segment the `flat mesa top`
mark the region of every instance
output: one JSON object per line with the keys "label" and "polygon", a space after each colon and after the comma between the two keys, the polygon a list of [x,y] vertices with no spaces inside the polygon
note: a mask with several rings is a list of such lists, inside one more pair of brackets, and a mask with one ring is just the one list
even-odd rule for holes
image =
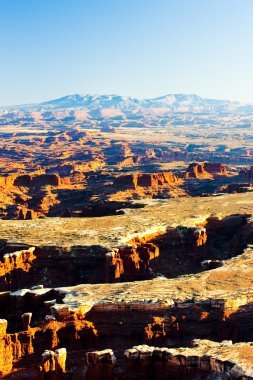
{"label": "flat mesa top", "polygon": [[90,218],[50,218],[30,220],[0,220],[0,239],[7,239],[11,242],[20,243],[24,243],[33,246],[55,246],[68,247],[80,245],[83,246],[91,246],[98,245],[109,249],[120,245],[125,244],[135,237],[139,237],[154,233],[158,234],[164,232],[167,227],[175,227],[179,225],[188,226],[193,226],[203,222],[209,215],[214,215],[221,218],[228,215],[235,214],[253,214],[253,198],[252,193],[246,193],[242,194],[231,194],[219,196],[171,199],[166,201],[156,202],[152,202],[143,209],[127,209],[125,215]]}

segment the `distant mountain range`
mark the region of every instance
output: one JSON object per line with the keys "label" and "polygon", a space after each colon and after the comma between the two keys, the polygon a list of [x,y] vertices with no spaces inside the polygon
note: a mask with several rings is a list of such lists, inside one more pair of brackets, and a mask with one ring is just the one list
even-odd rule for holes
{"label": "distant mountain range", "polygon": [[106,108],[123,110],[148,109],[161,108],[179,112],[206,112],[213,111],[218,112],[249,111],[253,111],[253,105],[248,105],[240,103],[236,101],[222,100],[204,98],[193,94],[169,94],[164,96],[148,99],[139,99],[130,97],[115,95],[88,95],[75,94],[73,95],[69,95],[56,99],[44,102],[33,104],[20,105],[7,107],[1,107],[1,110],[10,111],[46,111],[72,109],[84,109],[91,110],[108,109]]}
{"label": "distant mountain range", "polygon": [[131,97],[127,97],[116,95],[84,95],[76,94],[74,95],[69,95],[61,98],[36,105],[39,109],[44,108],[56,109],[77,108],[82,108],[91,110],[108,108],[126,110],[132,110],[140,108],[164,108],[179,111],[194,111],[194,109],[202,111],[217,110],[221,111],[232,110],[242,106],[240,103],[223,100],[206,99],[193,94],[188,95],[182,94],[171,94],[155,98],[147,99],[139,99]]}
{"label": "distant mountain range", "polygon": [[195,113],[206,114],[211,113],[215,114],[234,113],[249,113],[253,114],[253,105],[249,104],[244,104],[234,101],[203,98],[194,94],[171,94],[155,98],[147,99],[140,99],[116,95],[85,95],[75,94],[66,96],[54,100],[33,104],[29,104],[6,107],[0,107],[0,124],[16,123],[47,122],[47,123],[60,121],[64,123],[76,121],[80,120],[84,121],[114,119],[148,120],[149,115],[156,117],[164,116],[175,113]]}

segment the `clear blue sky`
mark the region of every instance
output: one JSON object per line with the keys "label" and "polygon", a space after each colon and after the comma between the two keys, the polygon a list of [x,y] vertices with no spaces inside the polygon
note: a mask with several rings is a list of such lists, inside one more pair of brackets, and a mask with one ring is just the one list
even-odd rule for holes
{"label": "clear blue sky", "polygon": [[194,93],[208,97],[234,99],[253,103],[253,0],[0,0],[0,105],[27,103],[41,101],[75,93],[114,93],[139,97],[153,97],[171,93]]}

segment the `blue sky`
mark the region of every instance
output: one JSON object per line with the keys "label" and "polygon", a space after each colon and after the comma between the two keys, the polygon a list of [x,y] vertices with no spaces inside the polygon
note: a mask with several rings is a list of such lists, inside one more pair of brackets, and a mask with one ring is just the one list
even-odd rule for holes
{"label": "blue sky", "polygon": [[35,102],[55,98],[74,93],[119,94],[140,97],[153,97],[171,93],[195,93],[202,96],[226,99],[233,99],[253,103],[253,51],[252,47],[253,35],[253,0],[0,0],[0,105],[17,104]]}

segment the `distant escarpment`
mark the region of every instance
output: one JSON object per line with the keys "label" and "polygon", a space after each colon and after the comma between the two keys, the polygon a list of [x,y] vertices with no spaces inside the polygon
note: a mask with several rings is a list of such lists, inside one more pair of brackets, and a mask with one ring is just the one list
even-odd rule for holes
{"label": "distant escarpment", "polygon": [[213,176],[222,175],[227,175],[228,173],[226,167],[226,165],[219,163],[203,162],[205,163],[194,163],[190,164],[184,176],[185,179],[191,178],[202,179],[210,179],[215,177]]}
{"label": "distant escarpment", "polygon": [[174,197],[186,195],[186,193],[179,186],[184,182],[176,176],[173,172],[162,172],[158,173],[138,173],[122,175],[116,178],[113,183],[113,187],[117,190],[117,196],[128,197],[146,197],[150,198],[161,197]]}
{"label": "distant escarpment", "polygon": [[239,173],[240,176],[245,180],[249,181],[253,181],[253,166],[249,167],[251,168],[242,168]]}
{"label": "distant escarpment", "polygon": [[147,187],[156,188],[159,186],[165,186],[163,187],[170,186],[176,184],[180,182],[176,176],[171,172],[168,172],[164,173],[159,173],[147,174],[149,173],[125,175],[119,177],[115,179],[114,184],[114,186],[122,188],[126,187],[130,189],[135,189],[138,187]]}

